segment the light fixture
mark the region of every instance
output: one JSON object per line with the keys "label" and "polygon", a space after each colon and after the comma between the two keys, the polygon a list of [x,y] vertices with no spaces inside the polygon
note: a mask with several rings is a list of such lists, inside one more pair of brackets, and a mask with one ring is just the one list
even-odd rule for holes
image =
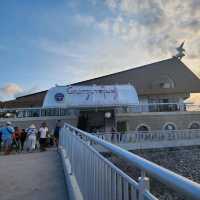
{"label": "light fixture", "polygon": [[111,113],[109,112],[105,112],[105,118],[110,118],[111,117]]}

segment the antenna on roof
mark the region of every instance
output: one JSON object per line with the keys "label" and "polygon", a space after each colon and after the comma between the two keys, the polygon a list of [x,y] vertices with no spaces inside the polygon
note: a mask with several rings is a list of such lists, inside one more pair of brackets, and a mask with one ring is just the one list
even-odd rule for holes
{"label": "antenna on roof", "polygon": [[180,46],[175,49],[179,52],[174,56],[172,56],[180,60],[185,56],[185,52],[184,54],[185,50],[183,47],[185,42],[186,41],[182,42]]}

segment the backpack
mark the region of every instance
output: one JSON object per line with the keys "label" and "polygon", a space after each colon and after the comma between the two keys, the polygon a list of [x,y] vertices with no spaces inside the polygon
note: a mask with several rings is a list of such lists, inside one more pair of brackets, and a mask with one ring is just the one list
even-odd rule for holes
{"label": "backpack", "polygon": [[6,130],[12,135],[13,134],[13,130],[12,132],[7,126]]}

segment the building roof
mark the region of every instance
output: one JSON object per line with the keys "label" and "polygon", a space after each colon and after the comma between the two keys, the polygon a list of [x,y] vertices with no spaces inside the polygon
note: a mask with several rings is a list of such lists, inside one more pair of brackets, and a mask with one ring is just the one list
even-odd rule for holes
{"label": "building roof", "polygon": [[[100,85],[126,84],[130,83],[135,87],[137,92],[140,96],[144,95],[148,96],[151,95],[166,94],[189,93],[196,93],[200,92],[200,79],[182,62],[176,58],[168,59],[153,63],[123,71],[92,79],[75,83],[71,85],[89,85],[93,84]],[[16,100],[9,101],[4,103],[4,107],[38,107],[42,106],[43,99],[47,91],[41,91],[41,92],[20,97],[16,98]],[[162,87],[163,81],[167,81],[166,80],[170,82],[171,86],[169,87]]]}
{"label": "building roof", "polygon": [[[139,95],[167,94],[178,93],[195,93],[200,92],[200,79],[183,63],[179,59],[175,58],[172,58],[164,60],[158,62],[138,67],[112,74],[92,79],[76,83],[74,85],[84,85],[95,84],[99,85],[104,84],[108,85],[111,84],[125,84],[129,83],[133,85],[136,89]],[[155,81],[163,78],[161,77],[167,77],[174,82],[174,88],[168,88],[163,89],[162,87],[154,87]]]}

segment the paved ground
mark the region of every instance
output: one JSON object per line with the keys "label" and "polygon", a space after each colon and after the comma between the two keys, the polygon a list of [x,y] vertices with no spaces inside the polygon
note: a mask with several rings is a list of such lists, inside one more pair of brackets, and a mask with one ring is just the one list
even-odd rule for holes
{"label": "paved ground", "polygon": [[14,155],[4,156],[0,156],[0,199],[3,200],[67,200],[67,190],[66,185],[64,179],[64,174],[59,154],[54,150],[48,150],[50,151],[39,153],[31,153]]}

